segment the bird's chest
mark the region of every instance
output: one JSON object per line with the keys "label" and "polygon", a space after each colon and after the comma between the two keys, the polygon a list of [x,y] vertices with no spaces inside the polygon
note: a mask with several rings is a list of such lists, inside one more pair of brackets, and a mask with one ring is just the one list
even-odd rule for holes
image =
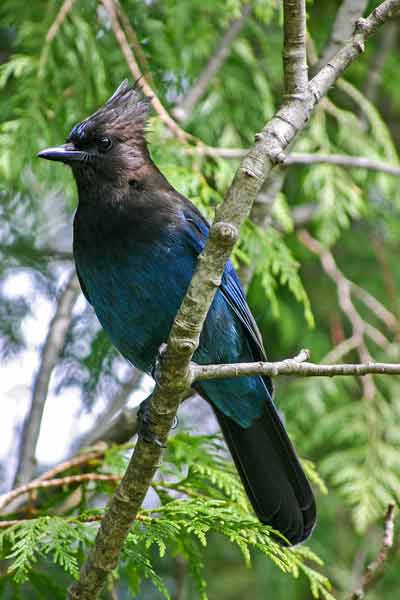
{"label": "bird's chest", "polygon": [[165,234],[156,240],[146,239],[135,240],[135,233],[133,230],[129,236],[122,234],[110,237],[92,234],[90,244],[87,239],[79,238],[79,232],[75,232],[74,251],[78,271],[90,301],[102,325],[119,351],[139,368],[146,371],[151,370],[159,347],[167,338],[173,320],[189,282],[194,268],[194,259],[187,255],[176,237]]}

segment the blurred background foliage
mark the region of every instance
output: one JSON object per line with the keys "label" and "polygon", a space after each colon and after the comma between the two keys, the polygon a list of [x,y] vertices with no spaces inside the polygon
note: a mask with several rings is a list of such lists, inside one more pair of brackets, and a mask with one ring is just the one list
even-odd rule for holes
{"label": "blurred background foliage", "polygon": [[[19,392],[25,396],[10,447],[3,452],[3,491],[11,486],[25,440],[23,423],[33,400],[49,334],[68,286],[72,289],[66,318],[68,326],[50,370],[44,401],[55,403],[71,388],[81,403],[76,417],[93,416],[85,441],[101,439],[100,429],[119,412],[128,398],[145,385],[142,378],[131,373],[110,344],[72,281],[71,228],[76,192],[69,170],[35,159],[38,149],[63,142],[73,125],[96,109],[126,76],[132,78],[104,6],[96,0],[74,2],[55,32],[54,24],[62,4],[59,0],[36,2],[3,0],[0,7],[0,349],[3,372],[24,353],[34,350],[31,384]],[[266,182],[233,256],[248,291],[248,297],[271,360],[295,355],[303,346],[311,349],[313,361],[399,361],[400,275],[399,260],[400,194],[397,176],[373,170],[322,163],[296,164],[278,172]],[[398,378],[369,377],[364,379],[279,379],[276,398],[301,457],[313,460],[330,493],[318,496],[319,522],[309,545],[323,561],[337,598],[342,598],[357,582],[365,562],[374,557],[380,544],[382,520],[389,502],[400,498],[400,387]],[[282,14],[278,0],[255,0],[221,67],[180,126],[209,147],[246,149],[282,100]],[[400,140],[399,19],[382,28],[320,106],[292,150],[297,153],[321,153],[363,157],[399,168],[397,148]],[[142,72],[170,114],[175,114],[234,20],[240,18],[243,6],[240,0],[120,1],[120,18]],[[305,578],[290,579],[260,552],[255,551],[252,569],[245,568],[239,550],[225,537],[212,532],[212,542],[190,561],[190,547],[179,540],[165,559],[153,556],[157,571],[176,600],[198,597],[193,587],[197,574],[186,577],[186,564],[203,561],[210,599],[235,600],[243,597],[308,600],[311,594]],[[148,133],[152,157],[174,186],[192,200],[211,219],[233,176],[239,161],[204,154],[196,144],[181,142],[153,112]],[[327,45],[340,1],[308,2],[309,60],[315,64]],[[54,599],[65,587],[65,574],[46,563],[31,575],[29,591],[2,573],[3,597],[48,598],[48,582],[52,580]],[[380,583],[370,592],[370,598],[397,597],[400,579],[395,563],[400,551],[396,546]],[[136,585],[128,549],[120,585],[103,596],[125,598]],[[207,412],[194,421],[186,409],[181,424],[199,434],[213,429]],[[143,565],[136,571],[154,581],[143,585],[138,598],[160,598],[156,580]],[[60,491],[42,499],[39,515],[62,504],[67,493]],[[85,490],[73,515],[89,508],[87,496],[110,491],[96,488]],[[15,389],[2,392],[2,411],[14,411]],[[75,439],[67,439],[71,452],[83,444],[78,424]],[[37,342],[31,340],[33,318],[43,325]],[[63,437],[62,423],[46,423]],[[226,505],[239,499],[225,490]],[[366,13],[379,3],[365,1]],[[4,535],[5,546],[19,539]],[[21,277],[30,284],[18,292]],[[214,480],[217,489],[224,466]],[[53,464],[50,445],[47,465]]]}

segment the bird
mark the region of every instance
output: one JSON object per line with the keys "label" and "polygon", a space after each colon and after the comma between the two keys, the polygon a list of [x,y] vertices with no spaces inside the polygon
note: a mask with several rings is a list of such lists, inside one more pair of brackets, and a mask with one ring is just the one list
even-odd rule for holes
{"label": "bird", "polygon": [[[146,136],[151,101],[141,92],[138,82],[130,84],[126,79],[98,110],[73,127],[65,144],[40,151],[37,157],[70,165],[77,186],[78,200],[73,229],[73,250],[77,274],[83,292],[113,344],[125,358],[142,371],[153,374],[160,347],[166,342],[175,317],[192,277],[199,255],[205,246],[210,226],[194,204],[174,189],[151,159]],[[279,532],[283,545],[297,545],[309,537],[315,525],[316,511],[314,495],[273,399],[273,386],[268,376],[244,376],[235,378],[198,381],[194,388],[212,407],[250,502],[260,522]],[[234,363],[267,360],[262,339],[232,262],[228,261],[203,327],[198,347],[192,359],[199,364]]]}

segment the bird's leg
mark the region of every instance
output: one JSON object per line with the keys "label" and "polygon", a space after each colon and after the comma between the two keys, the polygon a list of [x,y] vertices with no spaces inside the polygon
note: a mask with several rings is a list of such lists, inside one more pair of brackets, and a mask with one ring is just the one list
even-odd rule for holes
{"label": "bird's leg", "polygon": [[143,440],[156,446],[161,448],[165,447],[159,439],[155,436],[152,430],[152,425],[154,425],[154,422],[151,417],[150,407],[151,403],[152,394],[140,404],[137,414],[138,426],[138,434]]}

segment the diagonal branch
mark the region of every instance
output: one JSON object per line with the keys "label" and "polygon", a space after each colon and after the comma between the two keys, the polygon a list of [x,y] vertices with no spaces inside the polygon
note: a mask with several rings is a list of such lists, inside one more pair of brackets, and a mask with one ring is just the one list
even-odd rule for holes
{"label": "diagonal branch", "polygon": [[248,16],[250,15],[252,8],[251,3],[243,5],[242,13],[239,18],[232,20],[214,52],[195,83],[186,93],[183,98],[173,112],[178,121],[183,122],[189,118],[195,106],[206,91],[209,83],[225,61],[228,56],[231,47],[234,41],[242,29]]}
{"label": "diagonal branch", "polygon": [[38,71],[39,75],[43,75],[44,68],[47,61],[50,47],[51,44],[57,35],[63,23],[75,4],[76,0],[64,0],[64,1],[59,10],[54,21],[53,22],[46,35],[45,45],[44,46],[40,57]]}
{"label": "diagonal branch", "polygon": [[34,381],[30,408],[24,422],[21,438],[21,444],[19,452],[19,460],[13,485],[24,483],[31,479],[35,466],[35,453],[45,404],[48,392],[50,377],[65,343],[72,316],[72,311],[80,291],[79,283],[74,271],[70,276],[65,288],[59,298],[55,314],[50,324],[48,334],[43,348],[40,366]]}
{"label": "diagonal branch", "polygon": [[138,60],[141,66],[141,69],[145,77],[148,81],[150,85],[153,85],[152,77],[146,57],[144,52],[142,48],[137,35],[129,19],[125,13],[123,9],[119,0],[115,0],[117,6],[118,16],[121,24],[126,34],[127,39],[131,47],[133,47],[134,53]]}
{"label": "diagonal branch", "polygon": [[[389,341],[376,327],[364,320],[356,308],[352,300],[352,294],[361,301],[391,330],[396,332],[398,327],[396,317],[389,311],[373,296],[368,291],[364,290],[345,277],[338,267],[331,252],[325,248],[304,229],[298,232],[298,239],[320,259],[323,269],[335,284],[337,288],[339,306],[350,322],[352,329],[352,336],[343,342],[326,356],[325,360],[329,362],[335,360],[354,349],[356,350],[361,361],[368,362],[372,359],[367,345],[367,339],[371,340],[377,345],[384,349],[389,345]],[[375,385],[372,377],[368,376],[362,380],[365,399],[371,399],[375,394]]]}
{"label": "diagonal branch", "polygon": [[123,54],[129,69],[134,79],[137,80],[143,92],[149,99],[154,109],[157,113],[162,121],[179,140],[183,141],[189,141],[195,139],[190,134],[186,132],[174,121],[157,96],[147,81],[143,76],[138,64],[129,44],[127,37],[119,22],[115,0],[101,0],[110,19],[112,29]]}
{"label": "diagonal branch", "polygon": [[[200,335],[209,307],[221,281],[221,277],[227,260],[238,237],[239,228],[248,214],[251,206],[264,180],[275,165],[285,158],[284,152],[299,131],[304,128],[318,102],[349,64],[360,54],[367,38],[400,7],[400,0],[386,0],[366,19],[362,21],[353,37],[318,74],[308,85],[303,99],[287,102],[256,138],[256,143],[241,163],[226,196],[225,202],[219,207],[204,250],[199,258],[196,270],[170,332],[167,346],[163,351],[155,374],[157,383],[150,405],[150,421],[152,425],[152,433],[161,444],[165,443],[180,401],[190,384],[190,362],[199,342]],[[98,596],[109,574],[117,567],[120,550],[137,515],[161,457],[161,448],[157,445],[148,443],[140,436],[133,455],[123,478],[110,502],[93,546],[81,571],[79,581],[73,584],[69,592],[69,599],[92,600]]]}

